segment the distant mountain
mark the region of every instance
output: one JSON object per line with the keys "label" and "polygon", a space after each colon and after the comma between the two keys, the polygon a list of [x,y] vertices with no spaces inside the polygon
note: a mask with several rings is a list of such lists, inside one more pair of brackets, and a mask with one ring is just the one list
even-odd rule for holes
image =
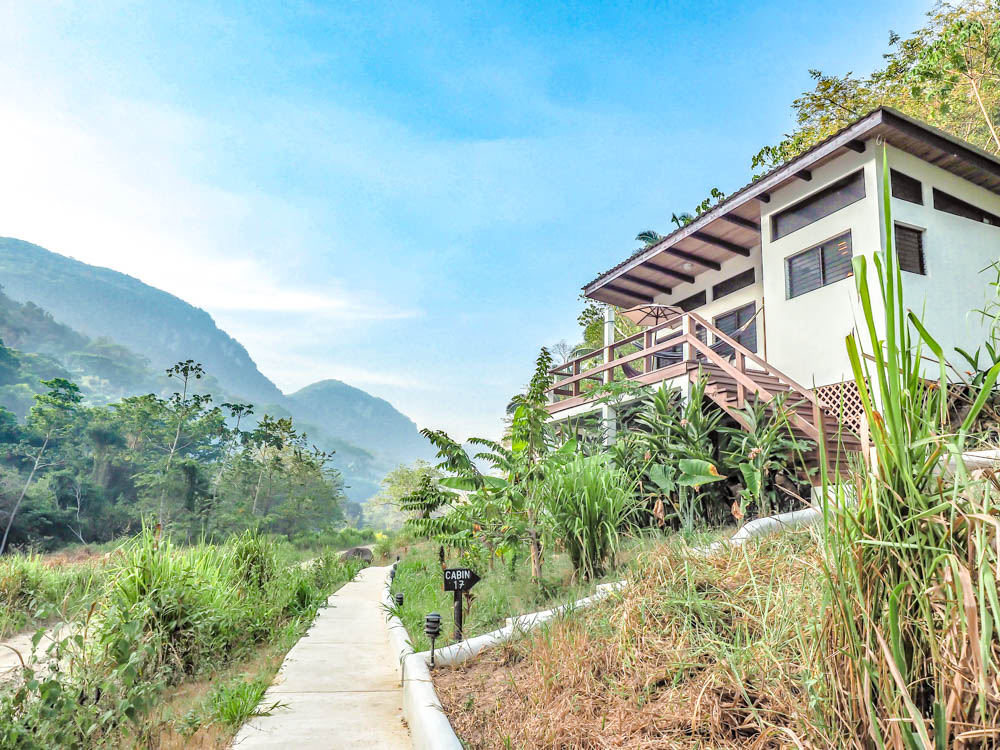
{"label": "distant mountain", "polygon": [[105,268],[96,267],[56,254],[30,243],[10,238],[0,238],[0,283],[7,295],[18,301],[32,302],[51,313],[54,318],[89,337],[107,337],[148,358],[155,369],[164,369],[181,360],[196,359],[234,395],[260,404],[279,403],[283,394],[260,372],[244,347],[218,327],[208,313],[130,276]]}
{"label": "distant mountain", "polygon": [[62,365],[89,385],[93,399],[108,401],[126,394],[158,390],[164,384],[163,370],[181,359],[200,361],[212,378],[205,387],[220,400],[244,400],[256,404],[257,412],[292,417],[319,447],[337,452],[335,462],[349,486],[348,497],[359,502],[375,494],[382,476],[397,465],[433,455],[414,423],[387,402],[337,380],[324,380],[286,397],[257,367],[244,347],[219,328],[208,313],[170,294],[114,270],[92,266],[17,239],[0,237],[0,288],[7,297],[0,299],[0,338],[8,337],[7,345],[52,359],[44,373]]}
{"label": "distant mountain", "polygon": [[387,458],[407,463],[416,458],[430,459],[434,454],[429,444],[419,433],[415,424],[386,401],[340,381],[331,379],[317,382],[288,396],[293,413],[300,413],[329,430],[335,424],[338,434],[350,435],[353,442],[363,446],[378,446],[376,452]]}

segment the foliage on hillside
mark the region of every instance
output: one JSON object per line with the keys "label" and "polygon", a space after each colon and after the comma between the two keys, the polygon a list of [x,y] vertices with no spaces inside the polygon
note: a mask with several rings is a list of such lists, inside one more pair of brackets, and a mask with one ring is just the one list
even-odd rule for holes
{"label": "foliage on hillside", "polygon": [[58,320],[89,337],[108,337],[149,359],[154,369],[160,370],[189,357],[201,362],[214,374],[232,395],[262,405],[280,402],[282,393],[259,372],[244,348],[218,328],[209,314],[167,293],[147,285],[134,278],[108,269],[95,267],[50,252],[33,244],[10,238],[0,238],[0,274],[7,294],[15,300],[32,302],[49,312]]}
{"label": "foliage on hillside", "polygon": [[336,380],[322,380],[289,395],[290,408],[294,414],[309,415],[309,420],[319,425],[337,425],[341,434],[348,436],[357,445],[370,446],[376,454],[404,463],[417,459],[428,459],[432,457],[432,451],[420,435],[415,424],[386,401],[372,396],[361,390]]}
{"label": "foliage on hillside", "polygon": [[8,410],[0,410],[0,552],[8,544],[50,548],[69,542],[105,542],[139,527],[143,517],[153,517],[180,538],[213,537],[253,526],[287,536],[324,531],[342,522],[344,498],[341,476],[330,466],[331,454],[314,447],[289,418],[255,415],[249,404],[218,403],[194,387],[204,374],[202,368],[188,359],[165,373],[175,390],[166,398],[153,394],[126,397],[107,405],[85,405],[75,384],[61,377],[44,381],[45,393],[33,396],[34,404],[22,424]]}
{"label": "foliage on hillside", "polygon": [[817,85],[792,102],[797,127],[775,145],[765,147],[753,158],[753,168],[774,167],[801,153],[862,115],[880,106],[890,106],[929,123],[995,154],[1000,152],[997,124],[1000,107],[1000,5],[990,0],[967,0],[956,3],[938,2],[928,14],[926,24],[906,38],[890,31],[889,50],[884,56],[885,65],[867,75],[826,73],[818,70],[809,71]]}
{"label": "foliage on hillside", "polygon": [[167,378],[153,373],[147,360],[108,338],[90,339],[57,320],[47,311],[31,302],[20,303],[7,296],[0,287],[0,403],[21,418],[25,417],[33,402],[33,396],[44,391],[41,381],[59,377],[71,379],[80,384],[83,395],[90,403],[104,404],[141,391],[160,392],[168,387]]}
{"label": "foliage on hillside", "polygon": [[[244,347],[218,328],[208,313],[124,274],[84,264],[16,239],[0,238],[0,276],[7,294],[0,299],[0,338],[10,347],[26,354],[21,358],[33,365],[17,383],[0,387],[0,402],[22,417],[30,407],[40,379],[63,377],[77,381],[88,403],[108,403],[123,397],[151,392],[165,397],[170,391],[161,371],[176,361],[192,358],[204,364],[210,374],[197,385],[202,392],[212,393],[221,401],[253,402],[258,413],[293,418],[326,451],[336,453],[333,462],[345,479],[345,492],[356,503],[376,495],[381,478],[396,466],[431,456],[413,423],[386,402],[338,381],[321,381],[287,398],[257,368]],[[353,515],[360,518],[360,506],[354,506]]]}

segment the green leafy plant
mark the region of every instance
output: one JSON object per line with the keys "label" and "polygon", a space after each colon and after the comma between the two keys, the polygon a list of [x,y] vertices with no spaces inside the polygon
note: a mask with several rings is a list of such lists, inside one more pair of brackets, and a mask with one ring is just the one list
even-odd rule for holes
{"label": "green leafy plant", "polygon": [[277,710],[287,707],[287,703],[276,701],[268,705],[261,704],[269,683],[262,679],[247,681],[240,679],[215,687],[209,700],[213,720],[232,728],[237,728],[253,717],[269,716]]}
{"label": "green leafy plant", "polygon": [[767,403],[756,398],[750,400],[739,413],[743,422],[742,429],[724,427],[722,431],[729,441],[723,454],[726,462],[737,469],[742,477],[743,485],[740,495],[739,516],[746,517],[748,506],[753,505],[758,516],[770,516],[779,503],[777,480],[782,479],[789,485],[797,467],[804,467],[803,454],[813,448],[813,442],[794,436],[786,409],[786,394],[780,394]]}
{"label": "green leafy plant", "polygon": [[554,471],[550,472],[542,484],[538,497],[538,503],[545,522],[567,551],[576,571],[587,581],[601,575],[619,548],[622,536],[632,528],[637,507],[633,488],[628,486],[622,472],[612,466],[606,456],[585,456],[577,455]]}
{"label": "green leafy plant", "polygon": [[[991,735],[1000,720],[1000,704],[991,688],[1000,673],[1000,615],[995,582],[1000,571],[993,531],[1000,515],[995,477],[973,478],[965,469],[962,454],[968,432],[1000,373],[1000,365],[991,368],[962,423],[952,430],[947,409],[948,367],[941,347],[918,317],[904,306],[902,278],[893,246],[888,158],[883,150],[882,167],[885,250],[874,257],[880,299],[871,299],[867,258],[855,257],[854,266],[868,351],[863,350],[861,333],[849,334],[846,345],[871,431],[876,460],[873,467],[855,470],[853,502],[829,477],[823,477],[828,603],[822,619],[826,646],[821,659],[831,682],[827,721],[848,736],[877,747],[942,748],[983,730]],[[924,350],[939,362],[937,379],[930,379],[922,369]]]}
{"label": "green leafy plant", "polygon": [[[692,386],[686,399],[678,389],[662,386],[643,402],[636,418],[644,443],[646,464],[640,486],[648,492],[653,487],[656,498],[665,497],[674,504],[676,514],[684,530],[690,532],[699,520],[705,522],[723,515],[711,506],[720,506],[715,494],[700,490],[700,486],[679,481],[681,472],[677,463],[681,460],[696,460],[715,464],[717,457],[717,450],[714,438],[722,423],[723,413],[705,397],[706,378],[700,377]],[[657,470],[659,481],[647,473],[655,466],[665,467]]]}

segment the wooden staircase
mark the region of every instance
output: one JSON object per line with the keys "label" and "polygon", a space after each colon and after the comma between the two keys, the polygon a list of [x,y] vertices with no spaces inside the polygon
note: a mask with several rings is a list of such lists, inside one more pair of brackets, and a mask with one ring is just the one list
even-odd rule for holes
{"label": "wooden staircase", "polygon": [[[830,475],[843,475],[849,467],[849,455],[862,453],[867,446],[867,436],[848,420],[841,419],[841,409],[834,404],[822,404],[814,391],[801,385],[694,313],[687,313],[691,320],[687,334],[697,352],[698,368],[687,371],[693,383],[700,377],[706,378],[705,394],[744,428],[748,427],[741,410],[748,400],[780,403],[788,418],[790,428],[794,436],[812,441],[816,447],[806,458],[808,468],[818,468],[824,460]],[[820,471],[812,473],[814,481],[820,481]],[[713,344],[707,344],[710,335]]]}
{"label": "wooden staircase", "polygon": [[[813,393],[797,387],[774,374],[748,368],[742,373],[757,386],[757,390],[751,394],[745,384],[741,395],[740,382],[715,363],[703,362],[698,368],[689,370],[689,377],[693,383],[700,377],[706,378],[705,394],[744,428],[748,428],[742,413],[742,406],[749,400],[779,401],[787,414],[791,432],[798,438],[812,441],[817,448],[805,455],[807,469],[818,469],[820,461],[820,435],[822,430],[823,439],[822,444],[828,470],[831,474],[843,475],[848,467],[849,454],[859,454],[862,450],[863,440],[851,426],[841,421],[835,411],[818,403]],[[819,481],[818,472],[814,472],[814,480]]]}

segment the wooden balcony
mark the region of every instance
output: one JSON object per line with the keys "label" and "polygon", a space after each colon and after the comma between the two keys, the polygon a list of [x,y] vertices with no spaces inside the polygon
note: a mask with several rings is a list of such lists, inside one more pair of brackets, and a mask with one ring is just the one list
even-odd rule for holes
{"label": "wooden balcony", "polygon": [[[587,402],[592,392],[602,384],[624,380],[649,385],[684,377],[690,372],[713,363],[735,366],[739,371],[756,370],[764,374],[774,369],[753,353],[694,313],[685,313],[611,345],[571,360],[550,370],[555,380],[549,391],[551,402],[547,408],[552,415]],[[738,378],[743,390],[753,387],[747,378]]]}
{"label": "wooden balcony", "polygon": [[868,444],[867,425],[856,420],[856,411],[846,412],[843,395],[838,398],[804,387],[693,312],[689,312],[597,351],[574,359],[551,370],[555,382],[548,390],[551,400],[547,410],[554,419],[562,412],[590,401],[594,390],[603,384],[624,380],[651,386],[664,381],[692,382],[700,377],[706,379],[705,394],[744,428],[748,428],[743,408],[748,398],[779,405],[794,433],[816,443],[815,465],[822,460],[839,471],[846,468],[845,453],[862,451]]}

